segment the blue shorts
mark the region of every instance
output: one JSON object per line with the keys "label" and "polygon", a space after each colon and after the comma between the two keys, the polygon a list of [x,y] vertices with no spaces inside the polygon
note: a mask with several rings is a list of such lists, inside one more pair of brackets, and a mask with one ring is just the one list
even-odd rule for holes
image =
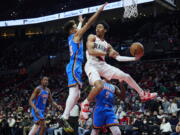
{"label": "blue shorts", "polygon": [[82,64],[80,63],[69,63],[66,67],[66,71],[68,78],[68,87],[72,87],[78,84],[81,88],[82,86]]}
{"label": "blue shorts", "polygon": [[34,109],[32,109],[31,113],[33,117],[33,121],[36,123],[45,119],[44,114],[44,112],[43,111],[39,111],[39,116],[36,115]]}
{"label": "blue shorts", "polygon": [[116,116],[113,108],[106,107],[100,106],[102,107],[97,106],[99,107],[95,107],[93,115],[93,128],[97,129],[96,128],[108,127],[116,125],[119,125],[119,123]]}

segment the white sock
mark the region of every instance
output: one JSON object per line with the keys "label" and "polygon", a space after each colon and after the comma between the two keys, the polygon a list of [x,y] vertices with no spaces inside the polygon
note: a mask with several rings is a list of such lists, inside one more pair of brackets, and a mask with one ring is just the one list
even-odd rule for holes
{"label": "white sock", "polygon": [[70,114],[70,112],[74,106],[75,104],[76,106],[78,99],[79,101],[80,95],[80,91],[78,86],[74,86],[76,87],[71,87],[69,90],[69,95],[66,101],[66,106],[64,112],[62,116],[64,119],[68,119]]}
{"label": "white sock", "polygon": [[37,132],[40,126],[36,124],[34,124],[28,135],[35,135]]}
{"label": "white sock", "polygon": [[118,126],[113,126],[111,127],[110,128],[110,129],[113,135],[121,135],[121,132]]}
{"label": "white sock", "polygon": [[90,103],[87,99],[87,97],[83,102],[83,104],[89,104]]}
{"label": "white sock", "polygon": [[92,135],[98,135],[99,134],[99,130],[97,129],[92,129],[91,134]]}

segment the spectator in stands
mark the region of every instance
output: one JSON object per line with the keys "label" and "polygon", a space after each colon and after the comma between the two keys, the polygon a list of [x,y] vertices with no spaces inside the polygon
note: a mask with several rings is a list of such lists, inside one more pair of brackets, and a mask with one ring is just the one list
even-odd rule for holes
{"label": "spectator in stands", "polygon": [[172,113],[171,115],[170,113],[169,120],[169,121],[171,125],[173,131],[175,131],[175,128],[179,121],[179,120],[176,113]]}
{"label": "spectator in stands", "polygon": [[4,114],[3,113],[1,120],[0,121],[1,135],[6,135],[10,134],[10,131],[8,130],[9,126],[7,120],[7,116]]}
{"label": "spectator in stands", "polygon": [[179,135],[180,133],[180,122],[178,122],[178,124],[176,126],[175,132],[174,132],[169,135]]}
{"label": "spectator in stands", "polygon": [[164,135],[170,135],[168,134],[172,132],[171,124],[170,126],[170,124],[167,119],[168,118],[163,118],[160,126],[161,134]]}
{"label": "spectator in stands", "polygon": [[157,114],[158,116],[157,111],[154,111],[152,116],[150,118],[151,122],[152,120],[152,125],[157,124],[155,125],[160,125],[160,119],[158,119]]}
{"label": "spectator in stands", "polygon": [[16,121],[13,114],[11,114],[11,115],[8,119],[8,123],[10,128],[11,134],[11,135],[15,135],[15,127],[14,129]]}
{"label": "spectator in stands", "polygon": [[144,125],[142,119],[142,115],[136,115],[136,119],[135,117],[132,123],[132,129],[130,129],[126,131],[126,135],[139,135],[140,134],[142,130],[141,129],[143,126]]}
{"label": "spectator in stands", "polygon": [[23,119],[22,121],[23,135],[28,135],[29,132],[31,127],[32,122],[29,117],[28,114],[26,114]]}
{"label": "spectator in stands", "polygon": [[163,109],[165,113],[168,113],[168,109],[170,105],[170,104],[166,97],[163,97],[162,102]]}
{"label": "spectator in stands", "polygon": [[175,98],[172,100],[171,101],[169,108],[168,107],[169,113],[177,113],[180,109],[180,108],[177,107],[176,99]]}

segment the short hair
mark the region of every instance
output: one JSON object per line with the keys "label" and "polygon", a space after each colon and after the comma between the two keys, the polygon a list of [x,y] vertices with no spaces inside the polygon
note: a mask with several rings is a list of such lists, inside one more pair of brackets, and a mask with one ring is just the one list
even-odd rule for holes
{"label": "short hair", "polygon": [[66,24],[65,22],[64,28],[64,32],[67,34],[69,34],[70,30],[72,29],[74,24],[75,24],[75,21],[73,20],[68,21]]}
{"label": "short hair", "polygon": [[102,24],[107,31],[108,33],[109,29],[109,25],[104,21],[101,21],[97,23],[96,26],[99,24]]}
{"label": "short hair", "polygon": [[44,78],[48,78],[49,80],[49,77],[47,76],[41,76],[40,79],[41,82]]}

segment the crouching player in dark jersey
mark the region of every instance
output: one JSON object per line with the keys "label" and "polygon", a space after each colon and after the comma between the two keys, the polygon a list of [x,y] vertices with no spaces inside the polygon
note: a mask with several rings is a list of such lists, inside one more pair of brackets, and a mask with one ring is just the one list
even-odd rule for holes
{"label": "crouching player in dark jersey", "polygon": [[39,133],[40,135],[44,135],[45,127],[45,117],[44,115],[46,107],[47,101],[60,110],[62,110],[62,107],[56,104],[53,100],[50,90],[47,86],[48,86],[48,77],[45,76],[41,78],[41,85],[40,85],[37,87],[36,87],[31,96],[29,100],[29,104],[30,104],[32,108],[31,112],[33,117],[33,120],[35,123],[32,128],[30,132],[29,131],[29,135],[35,135],[38,131],[40,127],[40,131]]}
{"label": "crouching player in dark jersey", "polygon": [[118,87],[106,82],[104,84],[103,89],[95,98],[96,104],[93,113],[93,129],[91,133],[91,135],[98,135],[99,131],[100,128],[105,127],[109,127],[113,135],[121,135],[121,132],[118,126],[119,124],[119,123],[115,114],[114,109],[114,102],[115,96],[116,94],[119,98],[123,98],[125,94],[125,90],[123,86],[123,84],[121,84],[121,92],[120,89]]}

